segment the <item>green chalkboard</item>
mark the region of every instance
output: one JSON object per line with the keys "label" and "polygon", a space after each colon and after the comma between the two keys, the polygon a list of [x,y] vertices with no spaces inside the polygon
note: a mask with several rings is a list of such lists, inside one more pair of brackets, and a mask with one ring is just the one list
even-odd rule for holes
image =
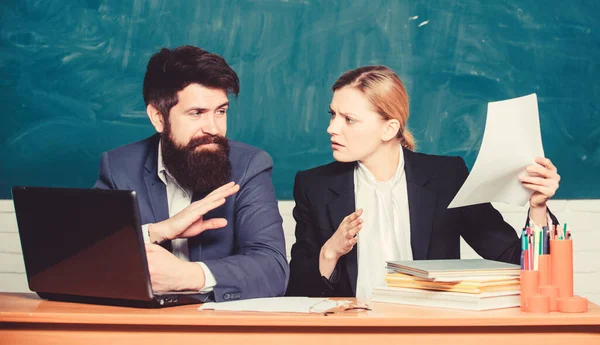
{"label": "green chalkboard", "polygon": [[332,161],[327,130],[330,87],[342,72],[362,65],[383,64],[393,68],[404,81],[411,99],[410,127],[414,132],[421,152],[462,156],[472,167],[482,140],[487,103],[537,92],[545,153],[556,163],[563,178],[556,199],[600,198],[600,116],[597,102],[600,96],[600,1],[465,0],[331,1],[291,0],[282,1],[64,0],[3,0],[0,5],[0,103],[2,111],[0,130],[0,198],[10,198],[11,185],[33,185],[91,187],[95,181],[101,152],[148,136],[154,132],[145,114],[141,88],[147,60],[160,48],[191,44],[224,56],[241,78],[241,93],[229,112],[228,136],[267,150],[275,160],[274,180],[278,199],[290,199],[295,172]]}

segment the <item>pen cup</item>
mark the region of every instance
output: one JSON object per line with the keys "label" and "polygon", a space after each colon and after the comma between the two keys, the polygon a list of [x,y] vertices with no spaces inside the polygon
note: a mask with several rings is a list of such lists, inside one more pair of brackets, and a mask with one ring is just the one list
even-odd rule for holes
{"label": "pen cup", "polygon": [[546,285],[548,286],[540,286],[539,290],[542,295],[548,296],[549,300],[549,311],[557,311],[558,309],[557,304],[558,292],[558,288],[554,286]]}
{"label": "pen cup", "polygon": [[573,297],[558,298],[557,301],[558,311],[565,313],[584,313],[588,311],[588,300],[585,298],[577,296],[571,296]]}
{"label": "pen cup", "polygon": [[551,258],[550,263],[550,273],[551,285],[558,287],[559,291],[559,298],[573,297],[573,258],[572,239],[554,240],[553,238],[550,242],[550,254]]}
{"label": "pen cup", "polygon": [[540,287],[545,286],[551,285],[551,255],[547,254],[539,255],[538,261],[539,279],[539,283]]}
{"label": "pen cup", "polygon": [[538,294],[534,294],[527,297],[527,312],[534,313],[547,313],[550,311],[549,302],[549,297],[545,295]]}
{"label": "pen cup", "polygon": [[539,289],[539,272],[534,270],[520,270],[520,307],[521,311],[527,311],[528,309],[527,303],[528,297],[537,294]]}

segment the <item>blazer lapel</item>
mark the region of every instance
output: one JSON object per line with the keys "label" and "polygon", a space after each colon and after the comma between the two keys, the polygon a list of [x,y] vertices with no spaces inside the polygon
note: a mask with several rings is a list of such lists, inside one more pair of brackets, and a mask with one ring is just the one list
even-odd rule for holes
{"label": "blazer lapel", "polygon": [[[345,217],[355,211],[354,175],[353,175],[355,163],[344,165],[342,172],[338,175],[334,176],[334,179],[328,188],[333,193],[334,197],[327,206],[331,229],[335,232]],[[358,268],[357,259],[357,249],[356,245],[350,252],[343,257],[342,265],[344,265],[348,274],[352,289],[352,291],[356,291],[356,285]],[[332,234],[328,234],[330,237]]]}
{"label": "blazer lapel", "polygon": [[433,221],[435,214],[435,207],[437,194],[425,187],[430,178],[429,174],[421,169],[416,161],[417,157],[413,152],[403,148],[404,152],[406,178],[410,220],[411,244],[414,260],[423,260],[427,259],[433,225]]}
{"label": "blazer lapel", "polygon": [[158,150],[158,143],[159,137],[156,135],[156,139],[152,141],[145,164],[144,180],[151,204],[155,222],[161,221],[169,218],[169,214],[167,202],[166,187],[164,183],[159,179],[157,170]]}

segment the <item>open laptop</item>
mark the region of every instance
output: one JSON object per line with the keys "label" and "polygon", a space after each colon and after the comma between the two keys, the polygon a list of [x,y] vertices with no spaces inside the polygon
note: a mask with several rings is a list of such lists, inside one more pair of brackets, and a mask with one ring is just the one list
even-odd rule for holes
{"label": "open laptop", "polygon": [[12,189],[13,199],[29,288],[43,298],[52,300],[143,307],[156,307],[205,302],[211,295],[196,292],[156,294],[152,291],[140,221],[138,204],[135,191],[17,186]]}

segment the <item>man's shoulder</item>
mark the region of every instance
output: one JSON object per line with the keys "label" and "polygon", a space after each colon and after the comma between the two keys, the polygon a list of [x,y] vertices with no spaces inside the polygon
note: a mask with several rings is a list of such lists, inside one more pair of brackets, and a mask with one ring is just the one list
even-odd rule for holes
{"label": "man's shoulder", "polygon": [[259,152],[265,152],[265,151],[251,145],[238,141],[230,139],[228,139],[228,141],[230,148],[230,152],[233,152],[237,154],[247,155],[250,154],[255,154]]}
{"label": "man's shoulder", "polygon": [[145,139],[115,148],[106,152],[112,164],[121,162],[126,163],[129,165],[140,164],[144,163],[148,154],[152,147],[157,147],[158,138],[157,134]]}
{"label": "man's shoulder", "polygon": [[147,151],[149,146],[154,142],[158,140],[158,135],[154,135],[141,140],[120,146],[111,150],[107,151],[109,154],[114,155],[112,154],[118,155],[122,154],[133,153],[143,151]]}
{"label": "man's shoulder", "polygon": [[241,165],[246,166],[252,162],[254,164],[263,164],[272,165],[273,163],[271,156],[267,152],[263,150],[245,143],[229,139],[228,140],[230,150],[229,155],[232,165]]}

